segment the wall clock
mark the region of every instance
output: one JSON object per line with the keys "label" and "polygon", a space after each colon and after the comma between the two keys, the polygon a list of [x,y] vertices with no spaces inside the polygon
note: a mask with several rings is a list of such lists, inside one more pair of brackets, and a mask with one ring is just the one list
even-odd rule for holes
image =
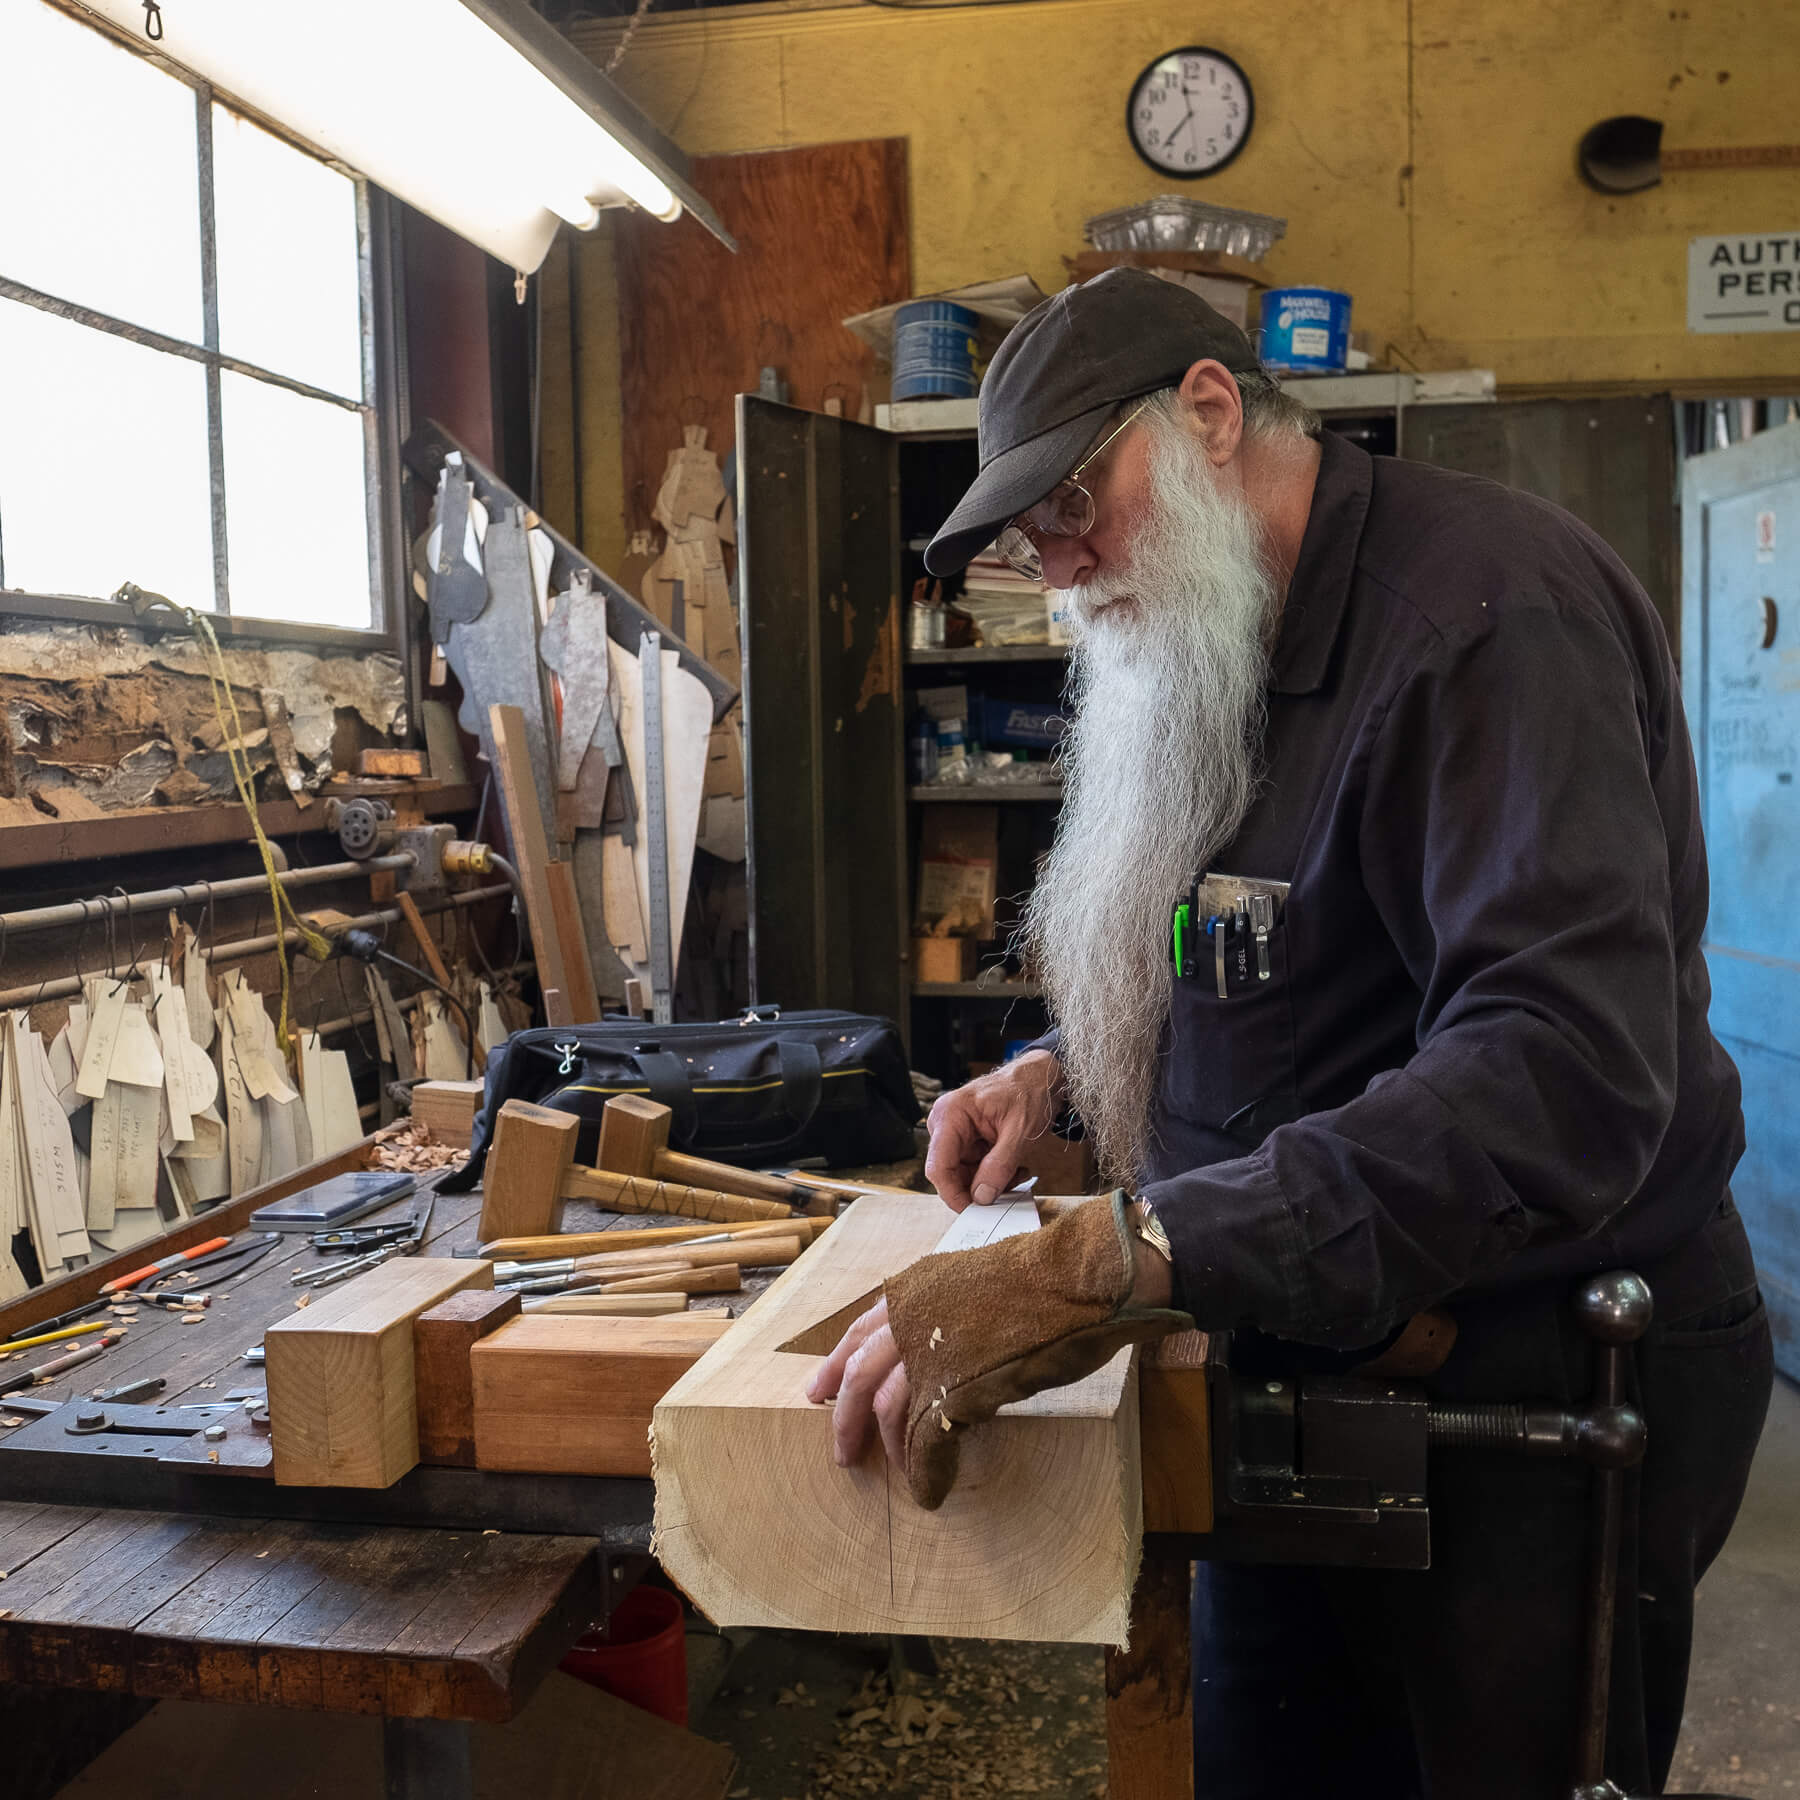
{"label": "wall clock", "polygon": [[1132,145],[1143,159],[1159,172],[1187,180],[1212,175],[1229,164],[1245,147],[1255,119],[1252,87],[1243,69],[1224,52],[1201,46],[1184,46],[1158,57],[1139,74],[1128,97],[1127,122]]}

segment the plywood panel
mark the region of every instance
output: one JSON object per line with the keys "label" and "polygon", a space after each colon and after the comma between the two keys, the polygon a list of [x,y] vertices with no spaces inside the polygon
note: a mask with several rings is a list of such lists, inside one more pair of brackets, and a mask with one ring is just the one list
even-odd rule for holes
{"label": "plywood panel", "polygon": [[[728,252],[690,218],[669,226],[648,218],[621,219],[618,232],[621,403],[627,526],[647,529],[668,452],[681,445],[683,425],[705,425],[708,445],[722,456],[733,441],[733,397],[757,389],[759,368],[774,365],[788,383],[793,404],[820,410],[835,397],[854,418],[871,365],[868,351],[839,324],[843,318],[911,294],[906,139],[883,138],[694,160],[691,176],[740,243],[737,255]],[[605,382],[607,371],[596,367],[588,379]]]}

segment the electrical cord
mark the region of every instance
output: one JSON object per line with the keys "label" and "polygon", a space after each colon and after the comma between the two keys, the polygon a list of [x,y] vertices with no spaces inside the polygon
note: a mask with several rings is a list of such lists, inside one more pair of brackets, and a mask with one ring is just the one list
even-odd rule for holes
{"label": "electrical cord", "polygon": [[474,1027],[467,1010],[460,999],[426,970],[387,951],[373,933],[360,928],[353,928],[343,932],[336,942],[340,950],[368,966],[380,960],[410,974],[448,1000],[460,1016],[465,1027],[465,1077],[472,1079],[474,1074],[472,1049],[475,1041]]}

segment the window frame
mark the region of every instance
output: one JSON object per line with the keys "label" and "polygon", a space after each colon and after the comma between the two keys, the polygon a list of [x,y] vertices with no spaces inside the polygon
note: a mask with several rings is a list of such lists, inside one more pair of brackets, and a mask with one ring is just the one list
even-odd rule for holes
{"label": "window frame", "polygon": [[[211,622],[221,640],[269,641],[324,648],[389,649],[405,663],[406,597],[401,585],[407,562],[400,510],[401,444],[408,431],[401,367],[404,351],[398,204],[362,176],[307,147],[285,130],[164,58],[107,29],[108,40],[148,60],[194,95],[204,343],[195,344],[30,287],[0,272],[0,300],[32,306],[53,316],[203,365],[206,385],[213,584]],[[352,182],[356,203],[363,399],[359,403],[220,350],[213,170],[213,105],[215,100],[303,154],[325,162]],[[224,481],[222,374],[229,370],[360,414],[363,431],[371,620],[368,626],[323,625],[235,615],[229,611],[228,502]],[[12,618],[126,627],[161,634],[172,628],[165,612],[141,621],[127,602],[101,597],[21,591],[0,586],[0,613]]]}

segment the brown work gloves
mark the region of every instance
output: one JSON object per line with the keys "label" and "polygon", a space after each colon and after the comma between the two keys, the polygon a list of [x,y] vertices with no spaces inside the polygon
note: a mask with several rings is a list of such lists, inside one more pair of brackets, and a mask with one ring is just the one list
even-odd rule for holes
{"label": "brown work gloves", "polygon": [[978,1249],[927,1256],[885,1283],[889,1325],[907,1372],[911,1397],[906,1426],[907,1476],[913,1498],[926,1510],[940,1506],[956,1480],[961,1430],[992,1417],[1002,1405],[1079,1380],[1104,1365],[1122,1348],[1193,1327],[1190,1316],[1172,1310],[1130,1306],[1135,1258],[1123,1190],[1075,1206],[1039,1231],[1020,1234]]}

